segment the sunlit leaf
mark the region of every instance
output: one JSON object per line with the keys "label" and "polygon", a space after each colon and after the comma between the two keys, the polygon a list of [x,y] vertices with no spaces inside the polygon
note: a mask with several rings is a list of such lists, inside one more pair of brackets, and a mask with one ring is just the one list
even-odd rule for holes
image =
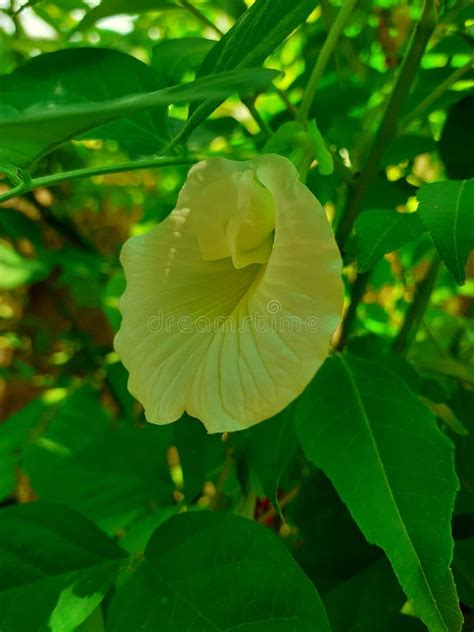
{"label": "sunlit leaf", "polygon": [[[250,69],[202,78],[194,82],[153,92],[133,94],[119,98],[94,102],[85,102],[76,98],[72,100],[64,95],[58,100],[51,102],[49,94],[40,96],[35,107],[22,112],[12,107],[0,117],[0,164],[13,165],[24,168],[65,142],[99,126],[157,106],[200,100],[210,96],[222,98],[236,92],[247,93],[258,88],[263,89],[277,75],[275,71],[264,69]],[[15,86],[15,91],[0,89],[3,99],[9,101],[31,90],[31,83],[26,81]]]}
{"label": "sunlit leaf", "polygon": [[418,400],[398,377],[378,364],[353,356],[335,355],[325,363],[301,399],[296,420],[301,441],[307,457],[326,472],[369,541],[383,547],[407,595],[413,603],[416,612],[432,632],[459,632],[462,618],[457,606],[457,596],[450,568],[453,548],[450,524],[457,484],[454,468],[452,443],[437,429],[434,416]]}
{"label": "sunlit leaf", "polygon": [[0,624],[3,632],[30,632],[34,630],[57,632],[72,630],[89,616],[100,602],[117,575],[123,556],[117,545],[92,524],[79,514],[63,506],[46,503],[32,503],[3,509],[0,524],[0,540],[2,544],[0,552]]}
{"label": "sunlit leaf", "polygon": [[[314,8],[314,3],[310,0],[296,0],[289,5],[286,0],[257,0],[215,46],[207,54],[198,71],[198,76],[212,75],[233,69],[248,68],[262,64],[275,48],[281,44],[291,32],[303,23]],[[187,138],[195,128],[213,112],[219,104],[220,100],[208,99],[203,103],[191,109],[187,123],[181,134],[182,139]]]}

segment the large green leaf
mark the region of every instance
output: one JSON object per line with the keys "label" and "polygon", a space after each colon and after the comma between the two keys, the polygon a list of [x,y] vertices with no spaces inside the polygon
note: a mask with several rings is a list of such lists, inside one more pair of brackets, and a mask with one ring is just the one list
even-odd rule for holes
{"label": "large green leaf", "polygon": [[463,285],[465,281],[465,267],[469,254],[474,247],[474,179],[458,181],[447,181],[427,184],[420,188],[417,195],[420,204],[418,210],[420,217],[430,233],[441,258],[459,285]]}
{"label": "large green leaf", "polygon": [[[236,23],[214,47],[207,54],[200,67],[198,73],[201,77],[235,69],[248,68],[262,64],[269,55],[299,26],[303,23],[315,7],[313,0],[295,0],[290,3],[286,0],[257,0],[240,18]],[[186,125],[180,135],[180,139],[186,139],[196,127],[216,109],[221,101],[211,98],[192,109]]]}
{"label": "large green leaf", "polygon": [[234,515],[211,512],[181,514],[170,519],[158,528],[152,537],[145,552],[145,560],[136,572],[118,591],[112,600],[107,628],[108,632],[129,632],[134,629],[149,632],[165,629],[169,632],[227,632],[239,630],[253,632],[329,632],[329,625],[320,599],[311,583],[299,568],[276,536],[265,528],[253,522]]}
{"label": "large green leaf", "polygon": [[[157,91],[130,95],[118,98],[94,102],[80,102],[77,98],[72,100],[67,94],[38,96],[35,106],[23,112],[12,106],[0,109],[0,165],[19,167],[26,167],[61,144],[90,130],[105,124],[158,106],[204,99],[210,96],[222,98],[236,92],[247,93],[254,90],[265,88],[276,75],[276,71],[265,69],[247,69],[234,71],[200,79],[193,82]],[[34,86],[30,80],[15,84],[15,92],[10,92],[11,86],[6,91],[0,88],[0,93],[5,103],[19,102]]]}
{"label": "large green leaf", "polygon": [[376,363],[354,356],[336,355],[328,359],[300,400],[296,415],[297,428],[307,457],[326,472],[369,541],[384,548],[401,584],[419,616],[432,632],[458,632],[463,624],[450,567],[453,550],[450,522],[458,483],[454,472],[453,445],[438,429],[433,415],[396,375]]}
{"label": "large green leaf", "polygon": [[136,519],[147,516],[159,505],[171,504],[173,488],[166,459],[166,452],[170,443],[171,429],[149,425],[137,427],[124,423],[111,423],[104,411],[96,394],[87,389],[80,389],[62,403],[50,417],[46,432],[36,435],[25,453],[24,464],[34,490],[41,499],[65,504],[79,511],[111,533],[127,526]]}
{"label": "large green leaf", "polygon": [[357,259],[359,272],[364,272],[371,268],[386,254],[393,251],[418,238],[426,229],[416,213],[403,213],[382,209],[364,211],[357,219],[355,226],[357,237]]}
{"label": "large green leaf", "polygon": [[73,630],[92,613],[115,579],[124,555],[115,543],[79,514],[65,507],[48,503],[32,503],[3,509],[0,513],[0,629],[4,632],[64,632]]}
{"label": "large green leaf", "polygon": [[[138,59],[118,51],[101,48],[86,48],[82,47],[40,55],[22,66],[10,75],[0,78],[0,89],[5,96],[9,104],[23,111],[38,104],[39,98],[54,101],[59,98],[58,85],[63,96],[63,103],[94,103],[124,97],[130,95],[157,91],[162,87],[157,80],[152,69]],[[106,125],[88,135],[97,138],[105,138],[117,140],[127,149],[135,153],[154,153],[164,148],[170,139],[168,128],[167,105],[163,105],[146,112],[140,112],[132,116]],[[30,85],[32,90],[26,91]]]}

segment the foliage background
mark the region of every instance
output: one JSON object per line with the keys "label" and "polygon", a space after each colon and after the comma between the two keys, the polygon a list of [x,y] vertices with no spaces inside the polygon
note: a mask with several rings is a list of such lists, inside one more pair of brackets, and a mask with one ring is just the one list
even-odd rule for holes
{"label": "foliage background", "polygon": [[[133,6],[120,0],[11,3],[0,2],[0,306],[0,499],[0,628],[2,632],[188,630],[417,632],[473,630],[474,597],[473,336],[474,244],[472,6],[465,2],[417,3],[258,0],[250,10],[244,0],[135,0]],[[198,421],[186,417],[166,428],[145,424],[141,408],[126,391],[127,375],[111,345],[120,321],[117,304],[125,283],[117,256],[126,237],[149,229],[171,211],[191,162],[208,155],[248,158],[268,148],[295,158],[295,137],[287,138],[280,127],[296,118],[304,124],[315,117],[319,132],[307,181],[333,221],[344,256],[348,303],[344,324],[334,341],[337,348],[302,397],[280,415],[250,430],[228,436],[208,436]],[[130,110],[124,96],[149,93],[193,80],[196,75],[205,81],[151,108]],[[51,103],[67,112],[59,122],[50,118]],[[120,117],[110,118],[110,99],[120,99]],[[217,72],[241,70],[216,84]],[[262,63],[280,73],[258,73]],[[449,568],[454,570],[461,611]]]}

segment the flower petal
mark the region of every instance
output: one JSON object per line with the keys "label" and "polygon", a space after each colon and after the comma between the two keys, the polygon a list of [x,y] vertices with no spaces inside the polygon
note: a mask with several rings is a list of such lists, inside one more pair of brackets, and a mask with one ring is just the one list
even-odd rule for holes
{"label": "flower petal", "polygon": [[[296,170],[288,160],[276,155],[266,155],[248,163],[212,159],[194,166],[178,199],[177,210],[148,234],[130,239],[124,246],[122,258],[128,285],[120,304],[124,320],[116,339],[116,347],[130,373],[129,389],[144,406],[147,419],[155,423],[168,423],[179,418],[184,411],[202,420],[209,432],[231,431],[248,427],[276,414],[301,393],[327,355],[331,336],[340,321],[343,296],[340,256],[323,209],[317,200],[299,180]],[[241,173],[253,169],[258,180],[272,195],[275,208],[275,232],[272,250],[266,264],[253,263],[237,269],[230,257],[205,261],[195,227],[197,220],[209,224],[227,199],[207,199],[209,213],[203,213],[206,202],[203,193],[210,185],[237,172]]]}

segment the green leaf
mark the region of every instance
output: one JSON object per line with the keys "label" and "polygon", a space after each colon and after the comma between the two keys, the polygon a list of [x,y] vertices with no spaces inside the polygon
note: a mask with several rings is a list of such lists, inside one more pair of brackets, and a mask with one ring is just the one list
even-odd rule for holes
{"label": "green leaf", "polygon": [[[94,102],[80,103],[77,98],[73,104],[69,99],[65,103],[61,103],[62,98],[56,97],[54,101],[42,101],[39,97],[36,106],[22,113],[14,108],[4,111],[0,118],[0,164],[27,166],[65,142],[99,126],[158,106],[200,100],[207,97],[222,98],[236,92],[247,93],[251,91],[265,88],[278,72],[266,69],[249,69],[228,72],[200,79],[193,82],[157,91],[130,95],[119,98]],[[0,86],[0,92],[4,100],[11,100],[19,95],[3,91]],[[26,81],[22,83],[22,95],[35,87],[30,82]]]}
{"label": "green leaf", "polygon": [[2,632],[64,632],[73,630],[88,617],[100,602],[116,577],[124,555],[115,543],[79,514],[63,506],[39,502],[2,509],[0,513],[0,625]]}
{"label": "green leaf", "polygon": [[177,423],[173,424],[174,438],[174,443],[178,451],[183,475],[183,492],[189,501],[195,500],[198,496],[202,495],[205,482],[212,479],[215,474],[220,471],[224,458],[226,446],[219,435],[209,435],[201,422],[185,414]]}
{"label": "green leaf", "polygon": [[173,9],[175,10],[181,8],[175,3],[168,0],[134,0],[131,4],[129,0],[103,0],[97,6],[88,11],[82,19],[73,30],[71,34],[79,31],[83,31],[89,29],[99,20],[116,15],[134,15],[146,12],[158,12]]}
{"label": "green leaf", "polygon": [[50,418],[46,432],[37,435],[25,453],[24,464],[34,490],[41,499],[65,504],[79,511],[110,533],[127,526],[134,520],[146,516],[158,506],[172,502],[172,486],[166,458],[166,452],[170,443],[171,429],[152,426],[136,427],[123,423],[111,424],[100,403],[97,394],[90,389],[80,389],[64,401]]}
{"label": "green leaf", "polygon": [[296,560],[313,582],[321,594],[336,589],[339,584],[347,581],[375,562],[380,556],[381,551],[368,543],[352,518],[346,506],[340,499],[331,483],[321,470],[313,468],[310,474],[303,481],[300,493],[294,502],[289,505],[287,511],[290,515],[289,522],[296,525],[298,529],[298,545],[294,552]]}
{"label": "green leaf", "polygon": [[469,254],[474,247],[474,179],[458,181],[447,181],[427,184],[418,189],[417,196],[419,203],[418,213],[427,228],[439,253],[440,257],[459,285],[463,285],[465,281],[465,267]]}
{"label": "green leaf", "polygon": [[[44,54],[34,58],[19,68],[9,76],[0,79],[0,89],[10,104],[24,111],[31,107],[40,107],[46,101],[56,103],[61,95],[62,104],[80,103],[89,104],[125,97],[129,95],[158,91],[160,86],[151,67],[131,56],[111,49],[82,47]],[[136,154],[153,153],[160,151],[167,145],[170,139],[167,117],[167,106],[163,105],[147,112],[140,112],[130,117],[103,126],[88,134],[89,137],[117,140],[126,149]]]}
{"label": "green leaf", "polygon": [[277,493],[281,476],[289,464],[295,453],[298,445],[298,441],[293,422],[293,406],[290,406],[274,417],[260,424],[248,431],[249,449],[249,462],[251,467],[256,473],[265,494],[269,499],[275,509],[279,510]]}
{"label": "green leaf", "polygon": [[195,37],[184,37],[186,38],[169,39],[165,39],[161,41],[153,47],[151,66],[155,72],[159,82],[162,86],[174,85],[183,80],[187,72],[196,71],[204,58],[209,51],[215,44],[215,40]]}
{"label": "green leaf", "polygon": [[458,632],[463,624],[450,567],[452,558],[451,517],[457,485],[454,469],[452,444],[440,431],[432,414],[397,376],[376,363],[354,356],[338,354],[328,359],[300,400],[296,415],[297,427],[306,456],[327,473],[368,540],[384,549],[407,596],[413,603],[416,612],[432,632]]}
{"label": "green leaf", "polygon": [[[240,18],[228,32],[215,45],[206,56],[197,73],[201,77],[235,69],[248,68],[262,64],[265,60],[297,27],[301,25],[315,8],[313,0],[295,0],[289,4],[287,0],[257,0]],[[180,134],[180,141],[188,138],[192,131],[217,108],[222,100],[208,99],[195,108],[191,108],[187,123]]]}
{"label": "green leaf", "polygon": [[403,213],[382,209],[364,211],[356,220],[355,228],[358,240],[356,248],[358,267],[359,272],[365,272],[375,265],[384,255],[395,250],[416,239],[425,232],[425,227],[416,213]]}
{"label": "green leaf", "polygon": [[109,613],[108,632],[128,632],[139,629],[143,632],[154,632],[159,629],[175,632],[190,630],[194,632],[226,632],[241,630],[256,632],[329,632],[329,625],[320,599],[311,583],[298,567],[284,546],[272,532],[253,522],[234,515],[212,512],[182,514],[170,519],[156,530],[145,551],[145,560],[136,572],[118,591],[112,600]]}
{"label": "green leaf", "polygon": [[48,262],[37,259],[27,259],[23,257],[12,248],[0,242],[0,290],[9,290],[40,281],[47,277],[51,270],[51,266]]}
{"label": "green leaf", "polygon": [[0,424],[0,501],[12,494],[15,489],[17,478],[17,471],[21,464],[22,450],[27,443],[29,435],[37,424],[43,424],[48,411],[45,405],[39,400],[35,400],[12,415],[4,422]]}
{"label": "green leaf", "polygon": [[331,624],[332,632],[378,632],[385,631],[390,623],[400,611],[404,601],[404,596],[390,566],[385,558],[382,557],[346,581],[340,583],[331,591],[323,595],[323,599]]}

